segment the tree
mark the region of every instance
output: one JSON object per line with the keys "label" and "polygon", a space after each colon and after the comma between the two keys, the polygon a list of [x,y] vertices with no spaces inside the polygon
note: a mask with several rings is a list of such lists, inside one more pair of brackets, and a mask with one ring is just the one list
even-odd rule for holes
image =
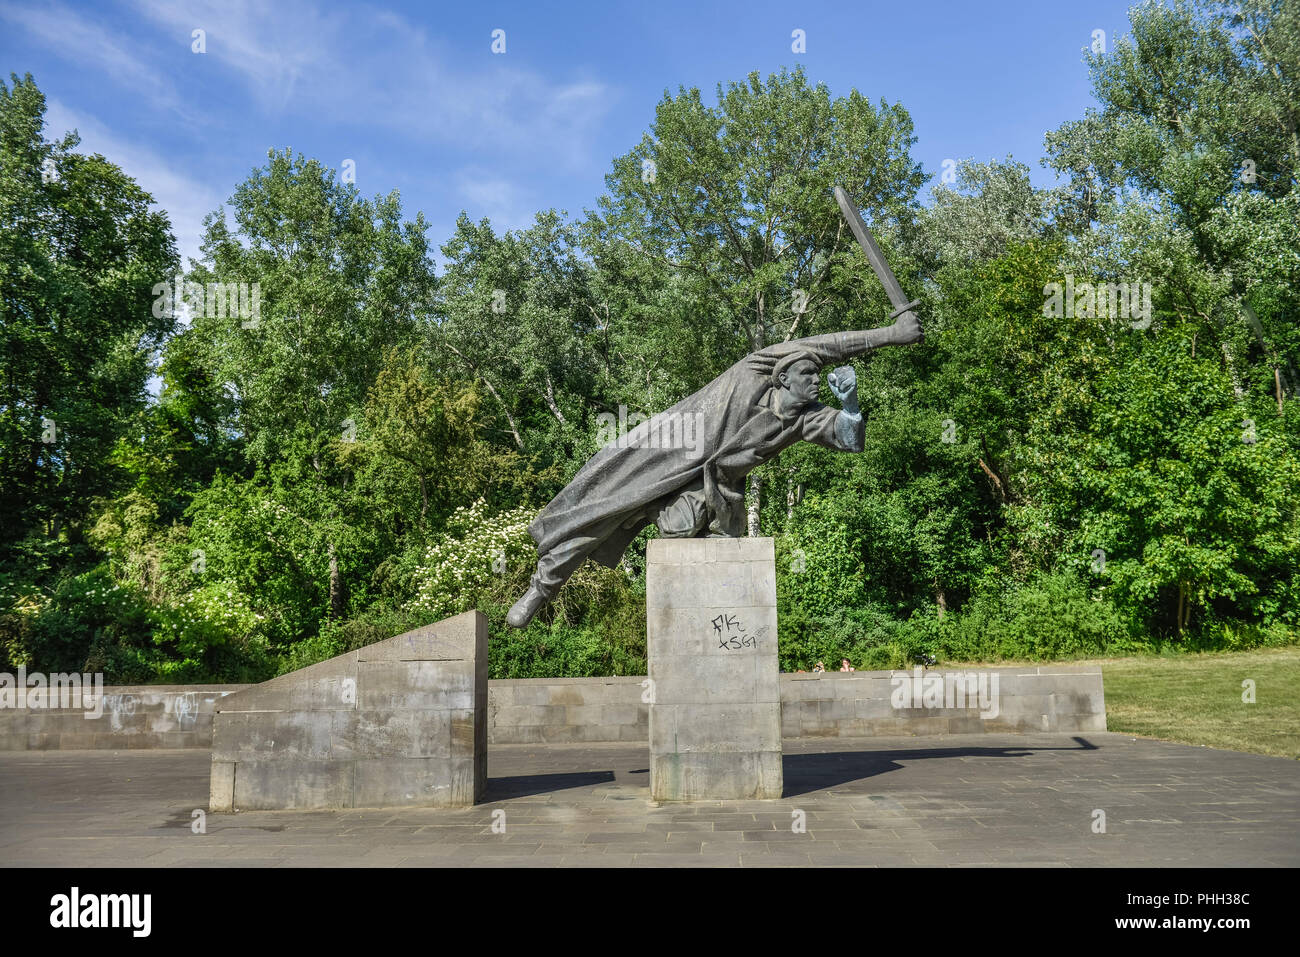
{"label": "tree", "polygon": [[30,76],[0,87],[0,561],[42,545],[80,546],[93,499],[122,487],[124,475],[111,461],[111,453],[143,407],[154,352],[172,328],[172,319],[152,315],[152,286],[172,272],[177,258],[165,214],[149,210],[153,199],[103,156],[75,153],[79,138],[74,131],[55,143],[42,139],[45,100]]}
{"label": "tree", "polygon": [[[753,72],[747,82],[718,87],[718,106],[706,107],[697,88],[664,95],[649,131],[635,148],[615,160],[597,209],[587,217],[584,242],[598,267],[625,275],[640,292],[672,285],[675,302],[642,302],[640,313],[686,333],[662,353],[669,366],[685,367],[683,389],[694,392],[741,356],[775,342],[843,327],[866,298],[877,325],[891,309],[834,203],[833,186],[842,184],[876,225],[910,218],[924,174],[911,158],[912,122],[903,107],[882,102],[877,109],[857,91],[833,100],[825,84],[810,87],[802,69],[770,75],[765,83]],[[762,469],[752,472],[751,534],[756,533]]]}
{"label": "tree", "polygon": [[489,397],[495,438],[530,464],[553,465],[572,472],[595,450],[593,417],[605,403],[608,387],[597,358],[603,316],[590,291],[593,268],[583,257],[573,228],[554,209],[539,213],[530,228],[497,237],[487,219],[474,225],[462,212],[455,233],[441,249],[448,260],[435,311],[439,319],[428,344],[447,370],[481,383]]}
{"label": "tree", "polygon": [[[1188,277],[1184,267],[1176,291],[1182,307],[1205,320],[1202,343],[1210,336],[1232,366],[1248,361],[1247,347],[1253,343],[1265,354],[1273,370],[1268,387],[1281,407],[1286,388],[1295,389],[1300,347],[1300,199],[1296,187],[1300,156],[1300,16],[1294,4],[1265,0],[1242,0],[1233,4],[1182,0],[1166,5],[1147,1],[1130,11],[1132,32],[1107,53],[1086,54],[1100,108],[1089,108],[1083,119],[1066,123],[1046,137],[1051,166],[1070,177],[1072,199],[1057,210],[1058,218],[1082,236],[1098,221],[1104,228],[1140,199],[1169,225],[1151,232],[1186,241],[1204,281]],[[1247,335],[1239,347],[1231,339]]]}
{"label": "tree", "polygon": [[[435,286],[422,215],[403,223],[397,193],[368,202],[321,164],[287,152],[268,154],[268,163],[236,188],[231,201],[236,229],[230,229],[223,209],[207,217],[202,263],[186,280],[205,287],[202,316],[194,316],[194,332],[204,343],[213,379],[229,389],[238,403],[233,425],[242,434],[251,460],[268,468],[265,478],[278,471],[296,476],[304,507],[284,506],[304,519],[319,522],[328,566],[328,614],[340,618],[346,609],[344,567],[355,563],[339,554],[341,540],[354,538],[357,517],[348,513],[355,477],[336,453],[340,444],[356,441],[365,400],[379,373],[385,348],[413,344],[418,338],[417,316],[430,300]],[[259,314],[233,316],[211,307],[211,283],[245,284],[261,293]]]}
{"label": "tree", "polygon": [[521,471],[520,456],[510,451],[502,452],[483,438],[488,417],[483,393],[474,382],[447,382],[434,379],[410,352],[389,351],[366,406],[367,441],[356,446],[371,455],[404,464],[418,487],[418,528],[423,535],[431,504],[439,520],[449,515],[457,505],[465,505],[468,491],[503,484]]}

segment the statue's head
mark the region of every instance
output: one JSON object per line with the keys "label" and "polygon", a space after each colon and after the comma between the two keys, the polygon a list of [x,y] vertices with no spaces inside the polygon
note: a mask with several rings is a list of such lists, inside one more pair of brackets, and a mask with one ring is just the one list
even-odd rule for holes
{"label": "statue's head", "polygon": [[782,402],[789,407],[803,407],[816,402],[819,394],[820,380],[820,369],[817,363],[809,358],[799,358],[777,369],[775,376]]}

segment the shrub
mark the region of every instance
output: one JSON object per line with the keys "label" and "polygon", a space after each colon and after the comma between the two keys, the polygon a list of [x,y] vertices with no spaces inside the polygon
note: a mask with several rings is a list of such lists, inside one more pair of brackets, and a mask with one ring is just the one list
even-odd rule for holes
{"label": "shrub", "polygon": [[974,661],[1012,659],[1046,660],[1112,653],[1132,647],[1120,615],[1104,595],[1090,595],[1086,584],[1069,572],[1043,573],[1024,585],[1003,587],[987,582],[950,622],[945,621],[942,626],[925,625],[938,655],[950,659]]}
{"label": "shrub", "polygon": [[523,506],[491,516],[487,514],[485,501],[480,499],[470,506],[458,508],[449,520],[445,531],[427,550],[424,561],[414,575],[415,596],[410,610],[433,616],[434,621],[475,608],[482,593],[490,591],[510,565],[520,566],[528,561],[533,543],[527,532],[527,526],[535,512]]}
{"label": "shrub", "polygon": [[818,661],[823,661],[829,670],[838,670],[842,658],[847,658],[857,670],[885,670],[906,666],[906,654],[899,642],[901,625],[884,606],[869,604],[860,608],[839,608],[828,614],[811,614],[801,606],[788,603],[778,610],[779,634],[778,656],[782,669],[788,671],[811,670]]}
{"label": "shrub", "polygon": [[159,662],[157,678],[169,681],[262,681],[274,671],[267,642],[260,629],[261,617],[254,613],[248,597],[239,592],[232,581],[216,581],[183,595],[175,604],[162,608],[153,641],[171,653],[168,660]]}
{"label": "shrub", "polygon": [[152,639],[157,617],[154,609],[137,587],[115,583],[106,567],[101,566],[85,573],[62,578],[46,601],[31,600],[22,632],[22,648],[8,653],[21,655],[28,667],[46,672],[103,671],[108,682],[132,682],[149,680],[152,675]]}
{"label": "shrub", "polygon": [[865,603],[862,568],[862,549],[857,540],[833,515],[833,505],[811,496],[801,507],[801,521],[797,534],[782,535],[777,538],[777,573],[783,596],[787,602],[806,610],[809,614],[833,618],[848,608],[859,608]]}
{"label": "shrub", "polygon": [[277,668],[277,674],[284,674],[301,669],[344,653],[348,650],[345,646],[345,640],[338,628],[321,629],[317,635],[307,637],[295,642],[281,658]]}
{"label": "shrub", "polygon": [[527,587],[531,564],[519,564],[482,594],[478,607],[489,618],[489,673],[492,678],[550,677],[646,674],[646,618],[643,582],[633,582],[622,569],[610,569],[589,561],[580,567],[548,606],[523,631],[510,628],[504,621],[510,605]]}

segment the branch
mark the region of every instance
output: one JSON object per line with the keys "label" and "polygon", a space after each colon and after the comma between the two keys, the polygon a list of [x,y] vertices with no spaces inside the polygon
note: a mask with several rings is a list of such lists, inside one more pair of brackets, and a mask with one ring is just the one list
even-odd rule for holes
{"label": "branch", "polygon": [[445,343],[449,349],[463,360],[484,383],[492,395],[500,405],[510,427],[510,431],[518,448],[523,451],[524,445],[518,431],[517,424],[497,390],[486,376],[482,374],[470,360],[454,346],[449,343]]}
{"label": "branch", "polygon": [[545,377],[546,384],[545,399],[546,404],[553,415],[561,425],[568,425],[567,421],[555,401],[553,384],[549,372]]}

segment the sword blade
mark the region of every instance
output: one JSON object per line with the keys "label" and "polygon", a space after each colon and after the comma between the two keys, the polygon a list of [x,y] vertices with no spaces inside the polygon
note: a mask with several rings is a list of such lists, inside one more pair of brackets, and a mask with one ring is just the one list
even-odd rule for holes
{"label": "sword blade", "polygon": [[843,214],[872,268],[884,287],[893,306],[897,308],[907,305],[909,301],[887,263],[882,252],[867,228],[858,210],[841,186],[834,187],[835,196]]}

